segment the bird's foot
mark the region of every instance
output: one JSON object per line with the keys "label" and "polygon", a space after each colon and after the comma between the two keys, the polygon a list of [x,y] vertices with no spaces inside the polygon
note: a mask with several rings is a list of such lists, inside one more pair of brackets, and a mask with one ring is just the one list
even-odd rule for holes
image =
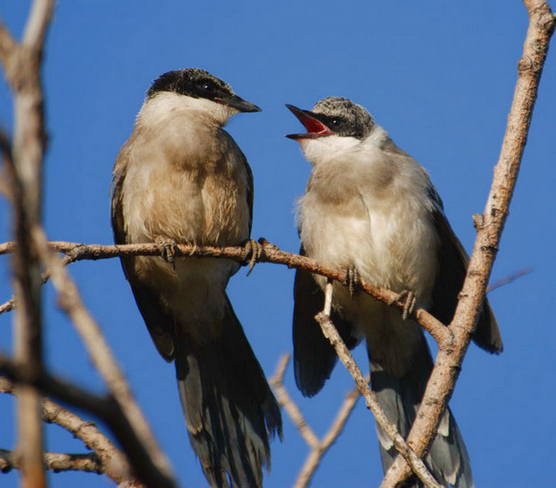
{"label": "bird's foot", "polygon": [[199,249],[199,248],[195,242],[194,242],[191,250],[188,254],[190,255],[188,256],[194,256]]}
{"label": "bird's foot", "polygon": [[155,241],[161,249],[161,257],[172,266],[175,271],[175,258],[177,254],[176,243],[174,240],[163,237],[157,237]]}
{"label": "bird's foot", "polygon": [[243,258],[246,263],[249,263],[249,270],[246,276],[250,275],[255,265],[260,258],[262,254],[263,248],[262,244],[252,239],[248,239],[244,245],[244,253]]}
{"label": "bird's foot", "polygon": [[415,307],[417,298],[414,292],[410,290],[404,290],[397,295],[394,299],[389,302],[389,306],[399,301],[403,301],[404,303],[402,314],[402,319],[405,320],[411,315]]}
{"label": "bird's foot", "polygon": [[354,265],[349,265],[346,270],[346,279],[343,284],[347,286],[352,300],[359,290],[360,282],[360,275],[357,269]]}

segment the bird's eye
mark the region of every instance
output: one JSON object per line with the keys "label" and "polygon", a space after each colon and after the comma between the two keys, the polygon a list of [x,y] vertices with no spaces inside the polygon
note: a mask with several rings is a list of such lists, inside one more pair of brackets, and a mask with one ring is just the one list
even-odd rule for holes
{"label": "bird's eye", "polygon": [[333,127],[337,127],[340,126],[341,122],[340,119],[335,118],[333,119],[332,119],[330,123]]}
{"label": "bird's eye", "polygon": [[213,83],[209,81],[206,81],[202,83],[202,89],[208,92],[214,92],[216,88],[214,84],[215,83]]}

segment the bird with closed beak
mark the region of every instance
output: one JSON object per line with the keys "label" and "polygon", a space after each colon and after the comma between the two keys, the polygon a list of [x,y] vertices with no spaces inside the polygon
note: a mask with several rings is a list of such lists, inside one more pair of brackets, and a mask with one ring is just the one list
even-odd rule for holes
{"label": "bird with closed beak", "polygon": [[163,252],[161,257],[127,256],[120,259],[139,309],[158,352],[166,361],[175,362],[179,393],[191,444],[200,460],[206,478],[212,487],[262,487],[262,466],[270,466],[269,437],[277,431],[281,437],[281,416],[277,403],[226,294],[227,281],[239,268],[239,263],[224,259],[176,256],[175,244],[234,246],[249,241],[253,208],[253,182],[251,170],[244,155],[234,140],[223,128],[232,115],[242,112],[259,112],[259,108],[237,96],[229,85],[206,71],[194,68],[167,72],[156,79],[149,88],[130,137],[120,150],[113,171],[112,202],[112,224],[116,244],[159,243]]}
{"label": "bird with closed beak", "polygon": [[[445,215],[442,202],[423,167],[395,145],[384,129],[378,125],[365,108],[345,98],[331,97],[318,101],[310,111],[287,105],[308,132],[286,136],[298,141],[312,169],[306,192],[298,202],[298,224],[301,243],[301,253],[328,265],[347,268],[351,276],[363,278],[367,283],[387,288],[404,295],[446,324],[451,322],[468,265],[468,256],[453,231]],[[394,423],[404,438],[408,435],[433,367],[433,361],[422,330],[417,323],[399,310],[335,281],[333,286],[331,317],[350,350],[365,338],[371,373],[371,386],[390,421]],[[299,269],[295,277],[293,331],[295,376],[298,387],[305,396],[312,396],[319,392],[335,366],[337,356],[313,316],[323,309],[326,279]],[[467,450],[453,415],[448,407],[443,416],[425,462],[442,485],[463,488],[474,486]],[[501,353],[503,346],[498,324],[486,298],[474,335],[474,341],[488,352]],[[390,438],[377,426],[383,468],[385,473],[398,454]],[[418,480],[412,479],[411,486],[422,486]]]}

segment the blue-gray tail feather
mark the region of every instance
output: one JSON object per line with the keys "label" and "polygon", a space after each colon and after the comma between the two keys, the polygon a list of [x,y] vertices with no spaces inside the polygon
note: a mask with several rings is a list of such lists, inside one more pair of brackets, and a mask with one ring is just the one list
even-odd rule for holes
{"label": "blue-gray tail feather", "polygon": [[281,417],[279,408],[258,362],[230,305],[221,336],[203,345],[193,344],[177,332],[176,370],[181,401],[188,429],[190,441],[201,462],[204,473],[211,486],[221,488],[234,487],[249,488],[262,486],[262,466],[270,467],[269,437],[277,431],[281,438]]}
{"label": "blue-gray tail feather", "polygon": [[[413,423],[429,377],[432,370],[432,360],[424,338],[420,351],[406,375],[400,378],[396,378],[387,372],[376,362],[370,361],[371,369],[371,385],[377,396],[378,400],[391,422],[395,424],[403,437],[406,438]],[[438,432],[425,459],[425,463],[440,484],[457,488],[470,488],[474,487],[471,471],[469,456],[464,442],[454,417],[449,408],[445,412],[438,428]],[[397,457],[397,451],[389,438],[377,425],[381,457],[385,473]],[[422,484],[419,480],[413,479],[408,486],[422,488]]]}

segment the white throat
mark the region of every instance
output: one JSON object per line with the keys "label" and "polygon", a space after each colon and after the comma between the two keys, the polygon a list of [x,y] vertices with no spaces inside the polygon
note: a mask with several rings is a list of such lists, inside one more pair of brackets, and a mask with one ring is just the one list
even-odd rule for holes
{"label": "white throat", "polygon": [[220,127],[225,126],[231,116],[237,113],[237,110],[225,105],[203,98],[195,98],[173,92],[160,92],[153,97],[145,101],[137,117],[138,122],[144,124],[156,124],[176,115],[180,113],[187,112],[190,117],[197,116]]}
{"label": "white throat", "polygon": [[314,166],[327,163],[329,161],[344,157],[353,151],[364,150],[374,147],[379,147],[389,136],[381,126],[375,126],[367,138],[363,140],[352,137],[333,135],[321,137],[313,139],[299,139],[300,146],[307,160]]}

